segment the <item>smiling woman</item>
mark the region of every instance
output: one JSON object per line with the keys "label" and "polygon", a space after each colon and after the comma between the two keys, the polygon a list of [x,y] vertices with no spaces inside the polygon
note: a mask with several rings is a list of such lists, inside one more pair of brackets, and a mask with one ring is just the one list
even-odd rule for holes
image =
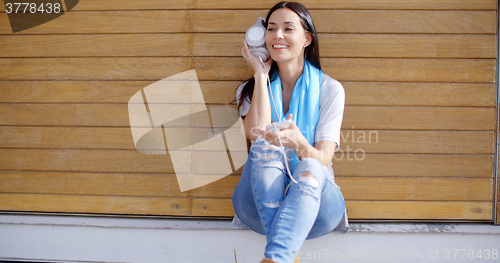
{"label": "smiling woman", "polygon": [[[345,95],[342,85],[321,71],[318,48],[318,39],[315,27],[309,12],[303,5],[293,2],[279,2],[269,12],[265,21],[267,32],[265,40],[270,57],[265,63],[251,53],[249,47],[245,44],[242,50],[242,55],[255,72],[253,78],[238,87],[237,93],[238,107],[242,116],[246,137],[254,142],[251,148],[239,182],[233,194],[233,205],[236,213],[234,224],[241,223],[268,238],[263,262],[293,262],[304,240],[322,236],[334,230],[343,233],[347,232],[348,227],[345,204],[342,194],[334,179],[331,161],[334,153],[340,142],[340,129],[343,115]],[[284,120],[291,122],[289,126],[279,131],[265,131],[262,127]]]}

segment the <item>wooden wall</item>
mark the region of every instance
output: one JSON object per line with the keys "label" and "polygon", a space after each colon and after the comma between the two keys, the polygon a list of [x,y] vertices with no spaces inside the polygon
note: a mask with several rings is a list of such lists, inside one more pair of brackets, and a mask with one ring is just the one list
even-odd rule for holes
{"label": "wooden wall", "polygon": [[[275,3],[270,1],[174,0],[135,1],[129,0],[82,0],[67,14],[43,25],[13,34],[4,8],[0,7],[0,145],[0,211],[80,213],[175,216],[232,217],[231,196],[240,176],[234,174],[209,185],[186,192],[180,192],[168,155],[145,155],[135,150],[129,125],[127,103],[133,94],[155,81],[196,68],[206,103],[213,105],[227,104],[233,100],[235,87],[253,74],[240,55],[244,32]],[[345,85],[346,101],[341,148],[334,161],[336,180],[345,195],[350,220],[493,220],[496,74],[497,0],[304,0],[303,4],[310,10],[319,33],[323,71]]]}

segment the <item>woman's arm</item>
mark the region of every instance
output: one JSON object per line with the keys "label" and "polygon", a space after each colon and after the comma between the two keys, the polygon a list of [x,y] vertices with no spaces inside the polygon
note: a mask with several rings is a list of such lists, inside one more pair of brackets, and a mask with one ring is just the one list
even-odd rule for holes
{"label": "woman's arm", "polygon": [[267,83],[268,71],[270,70],[273,60],[270,58],[266,63],[265,61],[266,68],[264,68],[260,60],[256,57],[252,55],[245,41],[242,50],[242,55],[247,62],[254,70],[255,84],[249,111],[243,120],[246,138],[254,141],[261,134],[255,130],[259,127],[264,127],[271,122],[271,111],[270,102],[267,89]]}

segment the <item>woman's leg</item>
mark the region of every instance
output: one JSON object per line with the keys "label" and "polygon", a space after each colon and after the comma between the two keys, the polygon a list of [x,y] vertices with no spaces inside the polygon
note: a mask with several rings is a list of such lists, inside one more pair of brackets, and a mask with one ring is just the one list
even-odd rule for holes
{"label": "woman's leg", "polygon": [[283,155],[278,147],[271,145],[263,139],[255,141],[251,149],[243,170],[240,180],[233,194],[233,206],[237,215],[241,221],[256,232],[267,236],[275,215],[283,200],[286,186],[286,179]]}
{"label": "woman's leg", "polygon": [[312,238],[323,235],[331,231],[337,225],[341,218],[345,208],[343,199],[339,189],[332,182],[333,178],[331,178],[330,173],[317,159],[309,158],[304,158],[296,165],[293,175],[299,184],[293,183],[289,186],[288,192],[276,214],[268,234],[268,242],[265,252],[265,256],[281,263],[293,262],[294,253],[298,252],[302,244],[306,238]]}

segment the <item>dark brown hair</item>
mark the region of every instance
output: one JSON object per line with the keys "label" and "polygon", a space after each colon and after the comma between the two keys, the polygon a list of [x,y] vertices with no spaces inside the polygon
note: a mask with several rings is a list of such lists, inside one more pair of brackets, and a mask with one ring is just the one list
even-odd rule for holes
{"label": "dark brown hair", "polygon": [[[268,14],[267,14],[264,26],[267,28],[270,16],[272,15],[272,13],[278,9],[287,8],[295,12],[299,16],[301,24],[305,31],[310,33],[312,37],[311,43],[305,48],[304,55],[304,59],[308,61],[313,65],[319,69],[321,69],[320,63],[318,38],[316,29],[311,16],[307,9],[301,4],[297,2],[279,2],[269,10]],[[240,97],[238,101],[238,108],[242,105],[243,101],[248,98],[251,102],[255,83],[255,79],[253,78],[249,79],[243,88]],[[274,61],[269,72],[271,81],[275,80],[278,70],[277,63]]]}

